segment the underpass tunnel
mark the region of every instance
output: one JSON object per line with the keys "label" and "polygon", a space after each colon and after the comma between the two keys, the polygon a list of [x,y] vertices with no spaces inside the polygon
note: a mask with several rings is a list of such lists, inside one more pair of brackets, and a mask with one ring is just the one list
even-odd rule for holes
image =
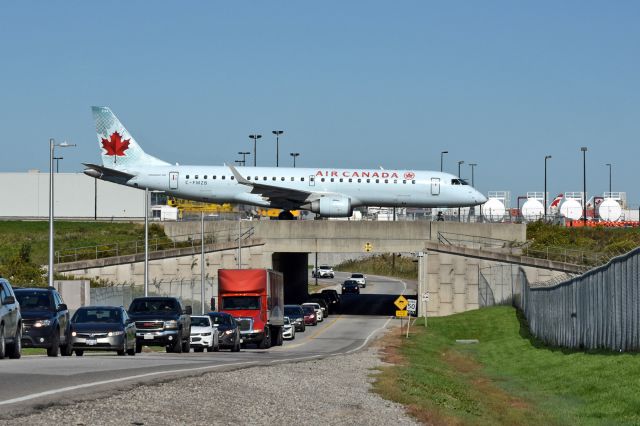
{"label": "underpass tunnel", "polygon": [[284,281],[284,300],[285,304],[300,304],[305,302],[308,297],[308,253],[295,253],[279,252],[272,255],[272,268],[282,273]]}

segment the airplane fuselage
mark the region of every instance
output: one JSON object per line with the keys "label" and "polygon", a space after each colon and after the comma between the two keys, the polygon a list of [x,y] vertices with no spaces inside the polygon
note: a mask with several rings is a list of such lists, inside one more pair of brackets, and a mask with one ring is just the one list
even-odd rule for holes
{"label": "airplane fuselage", "polygon": [[[238,167],[237,171],[245,178],[253,183],[277,186],[281,188],[314,193],[341,194],[350,198],[352,206],[372,206],[391,207],[395,206],[430,207],[455,207],[476,205],[484,202],[484,197],[472,187],[450,174],[432,171],[339,169],[311,168]],[[135,187],[163,191],[167,194],[186,199],[216,203],[240,203],[268,207],[274,207],[287,209],[297,207],[278,203],[278,205],[266,200],[259,194],[252,193],[251,187],[238,183],[228,166],[202,166],[177,165],[173,166],[144,166],[127,171],[135,175],[126,185]]]}

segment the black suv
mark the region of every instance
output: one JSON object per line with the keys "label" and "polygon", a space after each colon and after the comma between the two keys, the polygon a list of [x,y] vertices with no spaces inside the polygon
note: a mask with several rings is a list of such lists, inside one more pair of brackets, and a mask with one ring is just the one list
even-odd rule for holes
{"label": "black suv", "polygon": [[0,278],[0,360],[7,356],[16,359],[21,357],[21,352],[22,320],[18,302],[15,297],[12,287],[8,281]]}
{"label": "black suv", "polygon": [[22,347],[47,348],[47,356],[56,357],[60,353],[64,356],[71,356],[71,342],[69,330],[70,316],[67,306],[56,289],[52,287],[45,288],[15,288],[14,292],[20,306],[23,324]]}
{"label": "black suv", "polygon": [[135,321],[136,329],[136,352],[141,352],[143,345],[154,346],[166,346],[166,352],[190,352],[191,317],[192,311],[191,306],[183,307],[181,302],[175,297],[141,297],[133,300],[128,311],[131,320]]}

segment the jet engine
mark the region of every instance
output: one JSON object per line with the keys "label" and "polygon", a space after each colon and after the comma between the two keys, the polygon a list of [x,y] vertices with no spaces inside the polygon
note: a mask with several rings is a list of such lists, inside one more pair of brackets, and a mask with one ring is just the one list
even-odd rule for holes
{"label": "jet engine", "polygon": [[309,210],[324,217],[351,217],[353,213],[353,209],[350,198],[339,195],[327,195],[311,202]]}

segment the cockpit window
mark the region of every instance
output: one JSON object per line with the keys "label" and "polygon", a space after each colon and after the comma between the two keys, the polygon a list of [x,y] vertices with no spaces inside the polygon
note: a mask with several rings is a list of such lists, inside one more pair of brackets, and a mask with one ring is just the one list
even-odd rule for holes
{"label": "cockpit window", "polygon": [[452,179],[451,184],[454,185],[468,185],[468,182],[466,180],[462,179]]}

